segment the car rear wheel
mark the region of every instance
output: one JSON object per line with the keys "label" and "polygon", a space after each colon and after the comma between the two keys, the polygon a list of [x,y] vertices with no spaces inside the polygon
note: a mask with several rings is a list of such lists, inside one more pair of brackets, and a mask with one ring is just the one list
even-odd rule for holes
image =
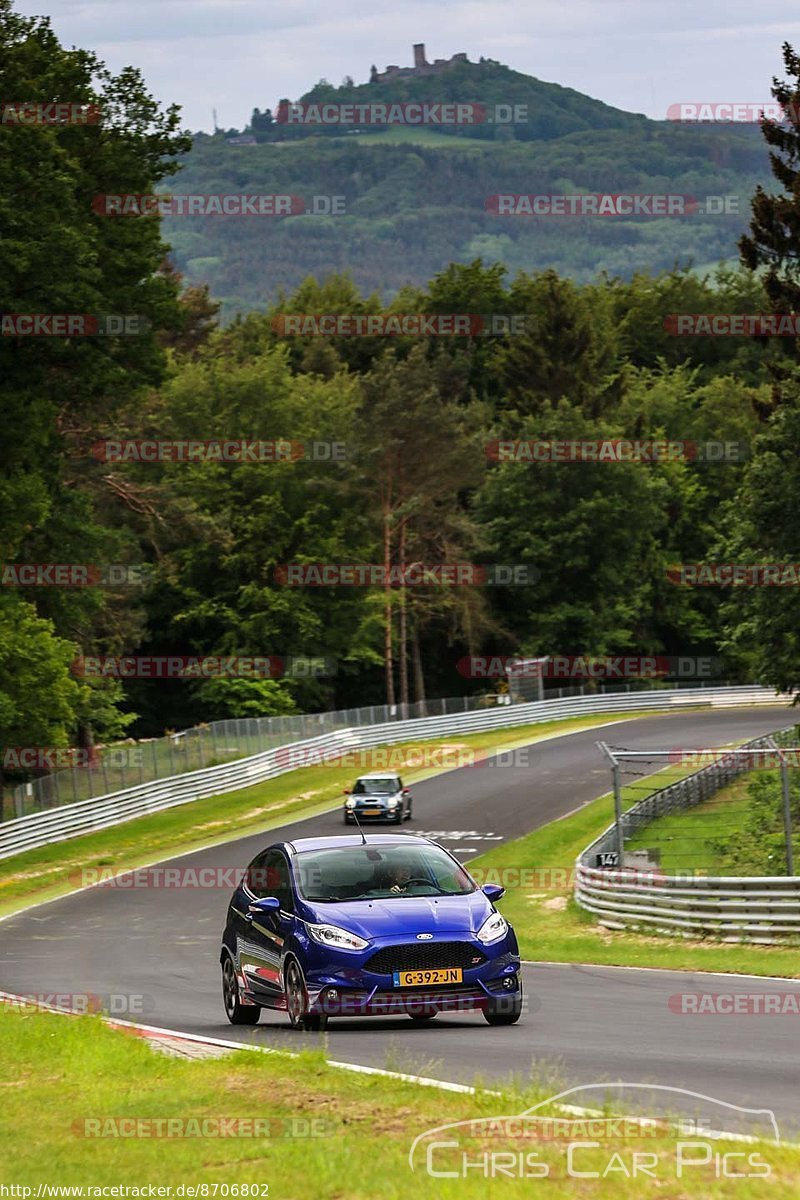
{"label": "car rear wheel", "polygon": [[285,990],[287,1010],[290,1023],[293,1028],[303,1031],[318,1031],[324,1029],[327,1024],[327,1014],[308,1014],[308,995],[304,977],[301,968],[295,959],[291,959],[286,969],[285,980]]}
{"label": "car rear wheel", "polygon": [[232,959],[226,954],[222,967],[222,977],[223,999],[226,1015],[229,1022],[234,1025],[253,1025],[258,1022],[261,1012],[260,1006],[254,1005],[243,1005],[240,1000],[238,983]]}

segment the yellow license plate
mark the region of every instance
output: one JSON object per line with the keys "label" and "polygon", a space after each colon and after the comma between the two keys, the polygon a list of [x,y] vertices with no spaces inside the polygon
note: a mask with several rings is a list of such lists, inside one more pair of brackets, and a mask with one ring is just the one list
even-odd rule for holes
{"label": "yellow license plate", "polygon": [[366,816],[375,816],[382,815],[383,810],[379,808],[361,809],[361,815]]}
{"label": "yellow license plate", "polygon": [[393,979],[395,986],[407,987],[412,986],[431,986],[456,983],[462,983],[462,969],[449,968],[447,969],[431,969],[395,972],[393,974]]}

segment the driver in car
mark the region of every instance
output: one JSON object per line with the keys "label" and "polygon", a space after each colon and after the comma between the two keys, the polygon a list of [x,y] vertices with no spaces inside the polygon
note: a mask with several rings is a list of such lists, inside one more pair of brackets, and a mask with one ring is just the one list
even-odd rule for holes
{"label": "driver in car", "polygon": [[388,890],[394,894],[403,894],[406,890],[406,886],[412,877],[411,872],[406,865],[400,864],[396,865],[385,865],[380,878],[379,887]]}

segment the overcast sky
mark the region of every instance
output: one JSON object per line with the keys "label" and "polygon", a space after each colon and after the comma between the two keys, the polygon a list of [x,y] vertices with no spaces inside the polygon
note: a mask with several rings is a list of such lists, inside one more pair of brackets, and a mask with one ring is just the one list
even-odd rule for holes
{"label": "overcast sky", "polygon": [[157,100],[181,104],[187,128],[211,130],[214,107],[221,127],[243,127],[254,108],[274,107],[280,97],[295,99],[322,77],[338,85],[346,74],[364,83],[374,62],[380,71],[389,63],[411,66],[413,42],[425,41],[428,60],[463,51],[475,62],[482,55],[495,58],[519,71],[579,90],[620,108],[663,118],[669,105],[681,101],[767,101],[772,76],[781,71],[780,46],[786,40],[800,48],[800,13],[778,0],[670,0],[404,0],[402,5],[360,0],[100,0],[16,0],[21,14],[48,14],[63,45],[91,48],[113,69],[138,65]]}

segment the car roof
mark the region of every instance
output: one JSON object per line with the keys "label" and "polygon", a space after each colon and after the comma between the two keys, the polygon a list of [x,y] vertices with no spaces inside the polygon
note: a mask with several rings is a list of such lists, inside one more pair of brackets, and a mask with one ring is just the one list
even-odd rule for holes
{"label": "car roof", "polygon": [[357,781],[364,779],[399,779],[399,772],[393,773],[366,773],[358,777]]}
{"label": "car roof", "polygon": [[[284,843],[287,849],[296,853],[300,853],[311,850],[356,847],[363,845],[363,840],[359,834],[346,834],[315,837],[299,838]],[[367,844],[382,846],[407,844],[410,840],[430,842],[432,840],[414,832],[405,834],[381,834],[365,835]]]}

